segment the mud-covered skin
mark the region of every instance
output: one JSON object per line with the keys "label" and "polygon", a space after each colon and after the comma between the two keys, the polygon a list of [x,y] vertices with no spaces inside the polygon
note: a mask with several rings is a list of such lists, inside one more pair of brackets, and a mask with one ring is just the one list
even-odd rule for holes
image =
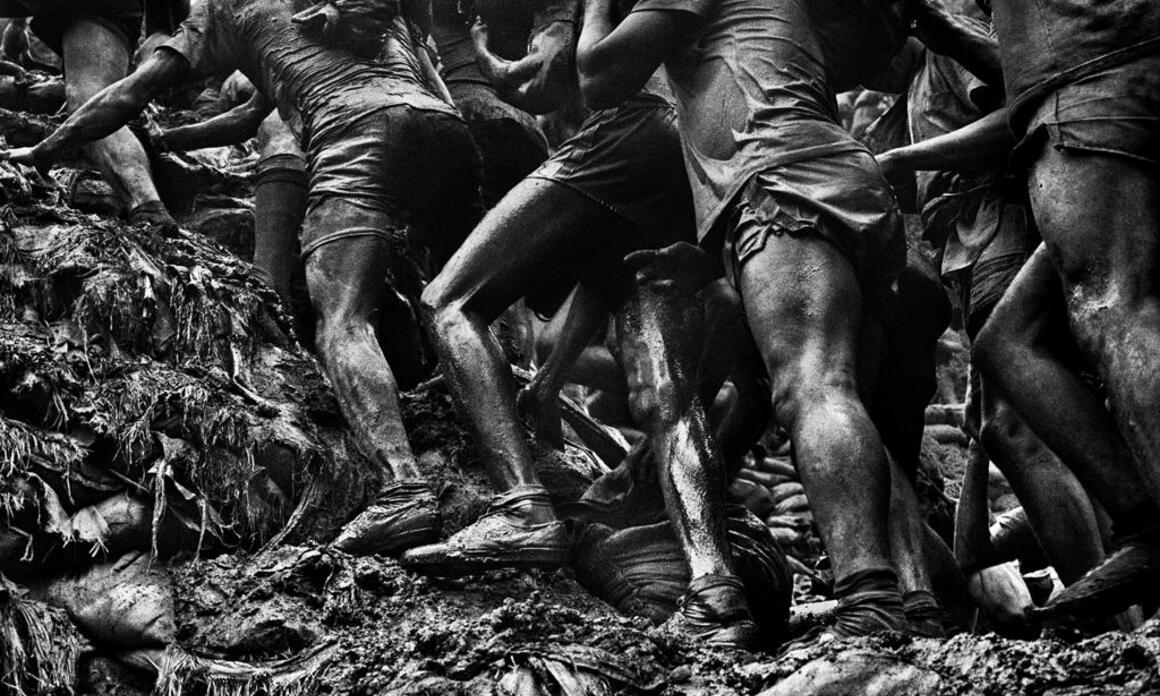
{"label": "mud-covered skin", "polygon": [[[74,110],[103,88],[123,77],[129,70],[132,47],[126,43],[125,38],[102,22],[87,18],[79,18],[67,24],[62,36],[62,53],[66,83],[67,104],[70,111]],[[105,178],[121,195],[129,210],[150,202],[159,203],[159,196],[146,155],[139,142],[127,128],[122,128],[111,135],[89,146],[90,153],[99,164]]]}

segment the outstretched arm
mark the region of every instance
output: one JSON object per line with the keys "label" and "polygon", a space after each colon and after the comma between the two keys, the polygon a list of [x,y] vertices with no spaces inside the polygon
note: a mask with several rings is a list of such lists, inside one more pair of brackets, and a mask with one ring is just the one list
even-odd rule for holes
{"label": "outstretched arm", "polygon": [[938,0],[914,0],[910,6],[917,36],[930,50],[953,59],[985,83],[998,88],[1003,84],[1003,76],[997,39],[964,16],[953,13]]}
{"label": "outstretched arm", "polygon": [[135,72],[99,92],[79,108],[54,132],[35,147],[0,151],[0,160],[9,159],[42,167],[57,159],[62,153],[112,134],[139,114],[152,99],[168,88],[180,84],[189,70],[189,65],[185,58],[170,50],[158,50]]}
{"label": "outstretched arm", "polygon": [[1014,136],[1007,124],[1007,109],[1003,107],[974,122],[955,131],[903,147],[884,152],[877,157],[880,166],[888,179],[901,172],[922,171],[977,171],[1004,166],[1015,143]]}
{"label": "outstretched arm", "polygon": [[470,30],[478,64],[482,73],[500,92],[506,101],[532,114],[545,114],[562,107],[575,93],[575,77],[573,69],[573,60],[575,40],[575,26],[569,21],[562,20],[552,21],[531,38],[527,55],[515,61],[507,60],[493,53],[488,46],[488,28],[482,20],[478,18]]}
{"label": "outstretched arm", "polygon": [[577,50],[577,61],[581,92],[586,105],[595,109],[612,107],[637,93],[699,19],[696,15],[685,11],[651,10],[630,12],[619,24],[614,24],[612,14],[613,0],[586,0],[583,27]]}
{"label": "outstretched arm", "polygon": [[160,145],[169,150],[182,151],[238,144],[256,135],[259,127],[265,118],[274,108],[273,102],[256,90],[249,100],[224,113],[202,122],[163,130],[157,136]]}

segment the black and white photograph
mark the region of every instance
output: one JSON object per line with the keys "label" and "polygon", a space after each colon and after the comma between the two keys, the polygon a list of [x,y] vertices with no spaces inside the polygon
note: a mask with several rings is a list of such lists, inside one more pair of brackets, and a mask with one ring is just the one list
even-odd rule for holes
{"label": "black and white photograph", "polygon": [[0,0],[0,696],[1160,696],[1160,0]]}

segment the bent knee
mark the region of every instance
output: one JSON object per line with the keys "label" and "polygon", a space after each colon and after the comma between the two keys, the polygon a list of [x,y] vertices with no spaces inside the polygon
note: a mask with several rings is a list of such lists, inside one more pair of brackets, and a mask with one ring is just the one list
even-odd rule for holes
{"label": "bent knee", "polygon": [[772,390],[771,402],[776,420],[785,427],[790,428],[804,416],[820,409],[830,409],[848,407],[861,403],[857,393],[857,384],[852,370],[835,370],[825,373],[817,373],[807,370],[783,370],[772,376]]}

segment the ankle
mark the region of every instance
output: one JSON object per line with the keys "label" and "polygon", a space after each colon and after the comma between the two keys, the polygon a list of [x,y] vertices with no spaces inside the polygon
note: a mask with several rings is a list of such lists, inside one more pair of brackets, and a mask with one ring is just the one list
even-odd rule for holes
{"label": "ankle", "polygon": [[495,508],[501,508],[507,514],[527,524],[542,524],[556,521],[557,517],[548,492],[543,486],[524,484],[515,487],[497,497],[491,505]]}

